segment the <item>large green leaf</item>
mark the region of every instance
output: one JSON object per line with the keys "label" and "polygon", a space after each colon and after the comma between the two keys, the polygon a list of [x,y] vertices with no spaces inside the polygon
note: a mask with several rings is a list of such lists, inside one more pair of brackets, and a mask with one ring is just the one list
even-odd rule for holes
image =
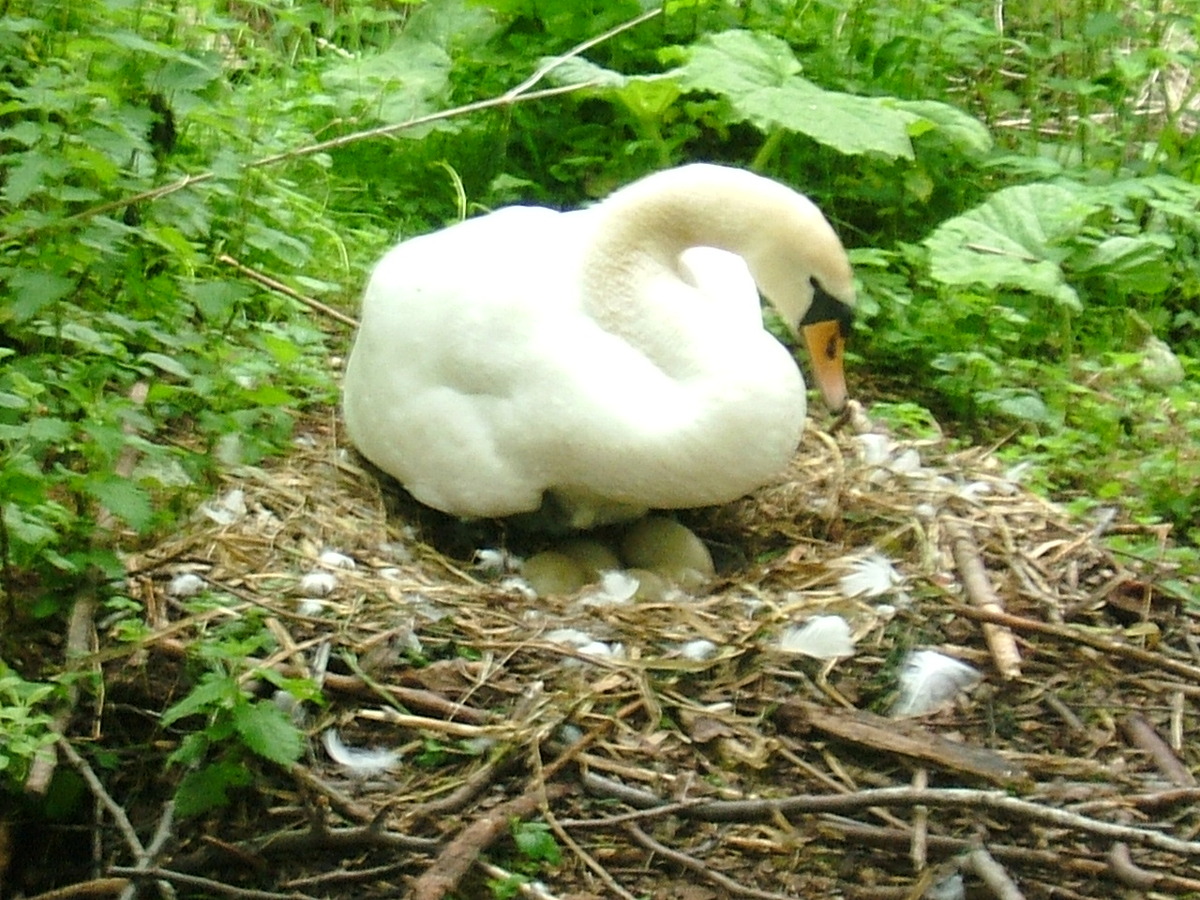
{"label": "large green leaf", "polygon": [[1165,253],[1175,245],[1166,235],[1142,236],[1117,235],[1103,240],[1080,259],[1074,262],[1074,268],[1081,272],[1106,279],[1119,290],[1148,294],[1159,294],[1171,287],[1173,271]]}
{"label": "large green leaf", "polygon": [[635,116],[642,119],[656,119],[662,116],[682,92],[673,72],[657,74],[629,76],[600,66],[580,57],[573,57],[557,64],[550,72],[550,79],[558,84],[587,85],[582,93],[618,100]]}
{"label": "large green leaf", "polygon": [[787,43],[774,35],[735,30],[707,36],[686,50],[686,64],[675,73],[683,90],[716,93],[728,102],[732,116],[767,132],[781,129],[802,134],[847,155],[878,153],[891,158],[914,158],[909,129],[919,116],[892,107],[880,100],[826,90],[799,75],[801,67]]}
{"label": "large green leaf", "polygon": [[992,136],[985,125],[974,117],[958,108],[939,101],[927,100],[914,101],[891,98],[885,98],[879,102],[889,107],[918,117],[928,123],[941,139],[965,156],[980,157],[991,151],[993,144]]}
{"label": "large green leaf", "polygon": [[1070,241],[1082,231],[1087,218],[1101,208],[1074,190],[1051,184],[1034,184],[1002,189],[976,208],[939,226],[924,242],[931,254],[931,274],[936,280],[949,285],[979,285],[991,288],[1009,287],[1044,296],[1073,309],[1081,309],[1079,297],[1067,281],[1061,264],[1071,251]]}
{"label": "large green leaf", "polygon": [[[321,77],[325,87],[335,93],[348,106],[347,113],[356,112],[364,106],[383,123],[399,123],[438,111],[449,96],[449,76],[452,60],[444,49],[432,43],[401,36],[389,49],[376,56],[353,60],[325,71]],[[417,138],[429,132],[431,125],[404,133],[406,137]],[[439,127],[452,127],[441,122]]]}

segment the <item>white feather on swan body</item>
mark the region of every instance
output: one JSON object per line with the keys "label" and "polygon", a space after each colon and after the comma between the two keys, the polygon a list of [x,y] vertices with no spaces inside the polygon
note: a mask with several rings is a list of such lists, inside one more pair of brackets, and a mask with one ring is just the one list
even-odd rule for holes
{"label": "white feather on swan body", "polygon": [[[360,328],[344,374],[344,415],[350,438],[367,459],[396,478],[422,503],[458,516],[503,516],[537,510],[548,490],[567,506],[577,528],[639,514],[650,508],[685,508],[729,502],[779,475],[796,448],[805,420],[804,382],[789,351],[762,328],[759,288],[795,331],[819,294],[843,329],[855,297],[849,263],[833,230],[809,200],[778,183],[740,170],[698,163],[650,175],[589,208],[566,213],[535,207],[511,207],[397,244],[376,266],[365,293]],[[844,399],[844,386],[821,384],[835,405]],[[826,350],[840,377],[840,341]]]}

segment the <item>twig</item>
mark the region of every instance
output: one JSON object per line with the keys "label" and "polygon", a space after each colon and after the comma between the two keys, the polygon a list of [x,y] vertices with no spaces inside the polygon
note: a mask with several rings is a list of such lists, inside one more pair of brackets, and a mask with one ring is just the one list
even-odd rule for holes
{"label": "twig", "polygon": [[[921,804],[941,808],[979,808],[1008,813],[1019,818],[1094,835],[1153,847],[1191,857],[1200,857],[1200,842],[1185,840],[1152,830],[1106,822],[1010,796],[1002,791],[951,788],[947,789],[878,788],[839,795],[795,795],[783,798],[708,801],[680,810],[680,815],[709,822],[743,822],[764,821],[778,815],[789,816],[819,813],[843,813],[875,806],[892,807],[910,807]],[[644,808],[660,805],[664,802],[655,794],[588,772],[583,775],[584,786],[590,792],[622,800],[630,805]]]}
{"label": "twig", "polygon": [[1119,723],[1121,729],[1131,744],[1149,754],[1159,771],[1178,787],[1192,787],[1197,784],[1194,777],[1148,721],[1140,714],[1131,714],[1122,718]]}
{"label": "twig", "polygon": [[514,762],[510,746],[497,751],[487,762],[472,773],[449,793],[440,798],[422,803],[412,809],[406,811],[405,822],[427,820],[450,814],[463,809],[490,785],[494,783],[499,775]]}
{"label": "twig", "polygon": [[[1111,848],[1107,862],[1085,857],[1067,855],[1055,849],[1028,848],[1009,845],[989,844],[989,851],[993,857],[1011,863],[1047,869],[1060,873],[1066,872],[1090,878],[1102,877],[1116,866]],[[908,830],[866,824],[839,816],[822,816],[821,821],[822,831],[839,833],[856,848],[863,846],[903,847],[909,843]],[[1156,878],[1155,885],[1157,890],[1178,893],[1197,892],[1200,888],[1200,881],[1170,874],[1137,869]],[[977,845],[976,839],[958,838],[940,835],[930,835],[929,848],[947,856],[967,853]],[[1128,859],[1127,845],[1124,852]]]}
{"label": "twig", "polygon": [[245,900],[319,900],[309,895],[298,892],[283,893],[247,888],[243,888],[208,878],[187,874],[177,871],[158,867],[142,870],[129,867],[114,867],[109,870],[114,874],[135,878],[152,878],[199,888],[204,891]]}
{"label": "twig", "polygon": [[[599,878],[612,893],[624,900],[638,900],[635,896],[623,887],[608,870],[576,841],[556,818],[548,803],[542,803],[541,814],[557,838],[594,874]],[[539,747],[535,745],[532,749],[536,775],[539,783],[543,784],[565,765],[576,757],[610,727],[613,721],[623,718],[634,708],[640,708],[641,703],[639,699],[618,712],[614,720],[605,721],[602,725],[572,744],[548,767],[542,767]]]}
{"label": "twig", "polygon": [[27,900],[93,900],[106,897],[114,896],[121,892],[130,882],[128,878],[98,878],[76,883],[25,898]]}
{"label": "twig", "polygon": [[7,630],[7,626],[16,616],[15,586],[16,582],[15,572],[12,564],[9,534],[4,512],[4,505],[0,505],[0,589],[5,597],[3,614],[0,618],[0,629]]}
{"label": "twig", "polygon": [[1140,890],[1153,890],[1161,879],[1161,874],[1137,866],[1133,861],[1130,854],[1128,845],[1122,842],[1113,842],[1107,857],[1109,868],[1122,884]]}
{"label": "twig", "polygon": [[[134,858],[137,868],[129,869],[130,874],[150,870],[142,866],[148,866],[151,855],[143,845],[124,810],[107,791],[89,764],[70,744],[65,738],[60,736],[57,740],[59,750],[68,760],[88,785],[93,795],[104,807],[112,818]],[[175,893],[169,882],[160,880],[156,882],[166,900],[173,900]],[[160,848],[165,839],[165,833],[161,826],[163,821],[169,822],[172,816],[164,815],[156,839]],[[168,808],[173,814],[173,804],[168,804]],[[123,897],[129,887],[122,890]]]}
{"label": "twig", "polygon": [[1024,895],[1006,871],[983,846],[977,846],[967,856],[967,866],[988,888],[998,900],[1024,900]]}
{"label": "twig", "polygon": [[628,823],[624,829],[639,843],[647,849],[699,875],[703,878],[719,886],[731,896],[758,898],[758,900],[795,900],[792,896],[742,886],[721,873],[714,870],[692,856],[664,845],[648,835],[636,823]]}
{"label": "twig", "polygon": [[[521,896],[535,900],[558,900],[555,896],[551,894],[540,883],[524,882],[517,882],[516,889]],[[479,862],[478,864],[485,874],[497,879],[508,880],[515,878],[514,873],[488,862]]]}
{"label": "twig", "polygon": [[379,847],[414,850],[421,852],[435,852],[443,845],[439,841],[385,830],[372,822],[363,825],[341,828],[328,828],[316,832],[309,830],[276,833],[264,841],[251,841],[237,847],[261,854],[290,855],[320,849],[360,849],[370,847]]}
{"label": "twig", "polygon": [[[975,605],[984,610],[1003,612],[1003,607],[990,582],[978,548],[967,529],[955,522],[949,521],[944,525],[951,542],[952,553],[965,591]],[[1012,631],[990,622],[983,624],[984,637],[998,671],[1004,679],[1018,678],[1021,671],[1021,658]]]}
{"label": "twig", "polygon": [[408,866],[406,862],[393,862],[373,867],[353,869],[342,869],[320,872],[313,875],[295,878],[282,882],[280,886],[286,888],[297,889],[351,884],[364,881],[374,881],[403,871]]}
{"label": "twig", "polygon": [[448,844],[444,847],[430,866],[414,883],[409,896],[414,900],[439,900],[455,888],[479,855],[507,831],[512,818],[523,818],[536,811],[543,802],[543,798],[556,799],[566,794],[570,788],[564,784],[552,784],[535,788],[515,798],[490,809],[464,829]]}
{"label": "twig", "polygon": [[59,749],[85,781],[92,793],[103,805],[113,819],[128,848],[137,861],[146,857],[146,851],[124,810],[107,791],[87,761],[79,755],[66,739],[60,736],[56,742]]}
{"label": "twig", "polygon": [[[69,666],[88,656],[93,649],[95,629],[94,618],[98,603],[96,585],[89,580],[80,591],[72,607],[67,629],[67,636],[64,658]],[[33,760],[24,787],[26,794],[43,797],[49,788],[57,763],[57,754],[48,746],[38,751]],[[55,715],[49,726],[49,730],[60,737],[67,729],[79,701],[80,692],[79,679],[72,679],[68,682],[66,703]],[[98,672],[100,668],[99,662],[94,662],[91,667]]]}
{"label": "twig", "polygon": [[302,294],[289,286],[242,263],[230,255],[222,253],[217,257],[218,261],[234,268],[240,273],[264,286],[293,299],[328,317],[353,328],[358,328],[358,320],[309,296]]}
{"label": "twig", "polygon": [[307,767],[299,763],[294,763],[287,767],[289,774],[299,782],[304,789],[325,798],[331,808],[346,819],[359,823],[372,822],[375,817],[374,811],[364,805],[357,802],[317,775]]}
{"label": "twig", "polygon": [[578,843],[552,813],[544,810],[543,815],[558,839],[564,843],[589,870],[599,878],[612,893],[623,900],[637,900],[637,897],[624,888],[607,869]]}
{"label": "twig", "polygon": [[[172,797],[165,804],[154,834],[144,853],[135,863],[134,869],[138,871],[147,871],[151,866],[152,861],[159,855],[171,835],[174,821],[175,801]],[[137,892],[137,883],[131,880],[130,884],[121,891],[119,900],[131,900]],[[173,887],[167,881],[158,882],[160,889],[173,898],[175,894]]]}
{"label": "twig", "polygon": [[621,827],[631,822],[651,821],[673,815],[680,814],[689,809],[708,801],[696,798],[682,801],[665,802],[660,806],[649,807],[604,817],[585,819],[564,819],[559,822],[564,829],[608,830]]}
{"label": "twig", "polygon": [[1084,645],[1111,655],[1135,661],[1151,667],[1179,675],[1193,683],[1200,682],[1200,668],[1143,648],[1120,643],[1073,626],[1048,623],[1011,614],[952,602],[949,606],[954,613],[982,622],[991,622],[1011,628],[1016,631],[1037,633]]}
{"label": "twig", "polygon": [[[912,838],[909,851],[910,860],[913,864],[914,871],[920,872],[927,868],[928,862],[928,849],[929,823],[928,808],[922,804],[913,807]],[[914,789],[923,790],[928,788],[928,769],[922,766],[915,769],[912,776],[912,785]]]}

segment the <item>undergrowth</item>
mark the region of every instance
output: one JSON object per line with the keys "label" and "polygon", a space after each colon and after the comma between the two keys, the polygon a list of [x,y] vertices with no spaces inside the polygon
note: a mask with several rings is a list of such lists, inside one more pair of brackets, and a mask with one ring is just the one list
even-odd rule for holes
{"label": "undergrowth", "polygon": [[[1200,178],[1194,14],[1103,0],[1021,10],[998,22],[993,4],[669,0],[662,15],[603,41],[545,76],[565,92],[356,141],[354,133],[500,95],[544,61],[644,10],[640,2],[430,0],[396,5],[161,3],[58,4],[45,0],[8,0],[0,18],[0,549],[5,621],[3,696],[8,746],[0,778],[16,786],[44,740],[46,721],[23,712],[46,698],[38,686],[53,668],[21,640],[34,621],[63,618],[78,592],[99,584],[111,609],[121,607],[120,554],[176,526],[222,467],[251,465],[288,449],[296,417],[337,401],[337,378],[328,361],[347,347],[347,329],[241,277],[226,256],[352,312],[365,269],[388,243],[509,202],[579,205],[655,168],[701,158],[751,167],[804,189],[824,208],[851,248],[862,292],[853,366],[906,387],[890,408],[916,420],[932,409],[943,428],[966,439],[1001,440],[1012,459],[1033,460],[1046,490],[1170,524],[1193,565],[1200,536],[1200,313]],[[195,766],[223,740],[259,751],[288,723],[250,703],[228,665],[212,660],[184,712],[208,715],[180,762]],[[348,140],[318,153],[294,151],[339,136]]]}

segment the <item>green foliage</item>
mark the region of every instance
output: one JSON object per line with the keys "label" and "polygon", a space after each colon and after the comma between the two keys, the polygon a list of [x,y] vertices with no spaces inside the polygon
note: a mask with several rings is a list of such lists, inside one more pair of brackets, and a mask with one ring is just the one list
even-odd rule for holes
{"label": "green foliage", "polygon": [[[223,270],[216,255],[227,252],[252,265],[289,271],[309,264],[331,239],[327,227],[313,227],[316,205],[292,187],[300,165],[263,172],[245,167],[259,154],[308,137],[302,122],[278,129],[250,90],[234,85],[222,54],[210,49],[227,24],[211,13],[180,34],[158,10],[99,4],[63,7],[34,0],[9,5],[0,24],[0,45],[7,47],[0,86],[0,282],[7,297],[0,316],[0,498],[9,570],[44,572],[42,598],[68,595],[61,583],[81,579],[106,553],[115,533],[150,535],[170,524],[184,500],[208,488],[216,447],[236,445],[237,461],[252,462],[287,445],[293,419],[309,402],[332,400],[335,388],[323,363],[325,337],[287,301],[261,296]],[[201,175],[184,190],[178,178]],[[282,144],[263,145],[263,133]],[[97,531],[106,514],[115,521]]]}
{"label": "green foliage", "polygon": [[537,872],[547,866],[558,866],[561,862],[561,851],[548,825],[543,822],[530,822],[514,818],[510,823],[510,831],[517,853],[516,859],[509,864],[514,871],[504,878],[489,879],[487,883],[493,897],[499,900],[520,896],[522,886],[530,883]]}
{"label": "green foliage", "polygon": [[526,822],[522,820],[514,820],[511,824],[511,833],[518,851],[531,862],[558,865],[561,861],[561,852],[547,824],[542,822]]}
{"label": "green foliage", "polygon": [[210,671],[202,676],[194,690],[163,713],[160,723],[165,728],[193,716],[204,716],[205,726],[187,734],[171,757],[171,762],[188,768],[175,795],[180,816],[193,816],[228,803],[230,789],[247,785],[252,775],[245,762],[245,749],[277,765],[288,765],[299,758],[304,748],[304,737],[283,709],[268,700],[255,700],[243,689],[239,678]]}
{"label": "green foliage", "polygon": [[[272,669],[250,668],[245,660],[276,649],[275,642],[257,617],[249,616],[217,628],[194,647],[196,661],[204,666],[191,690],[162,713],[158,726],[183,735],[168,761],[185,770],[175,795],[179,815],[192,816],[229,803],[232,791],[251,783],[255,758],[286,767],[297,760],[305,750],[305,736],[287,711],[299,701],[321,704],[321,694],[310,680],[284,678]],[[246,686],[253,678],[268,683],[285,703],[254,697]],[[229,599],[221,596],[202,596],[191,603],[196,613]]]}
{"label": "green foliage", "polygon": [[34,758],[41,750],[54,742],[55,736],[50,730],[51,716],[44,708],[48,701],[56,697],[59,689],[54,685],[26,681],[0,661],[0,786],[16,790],[22,785]]}

